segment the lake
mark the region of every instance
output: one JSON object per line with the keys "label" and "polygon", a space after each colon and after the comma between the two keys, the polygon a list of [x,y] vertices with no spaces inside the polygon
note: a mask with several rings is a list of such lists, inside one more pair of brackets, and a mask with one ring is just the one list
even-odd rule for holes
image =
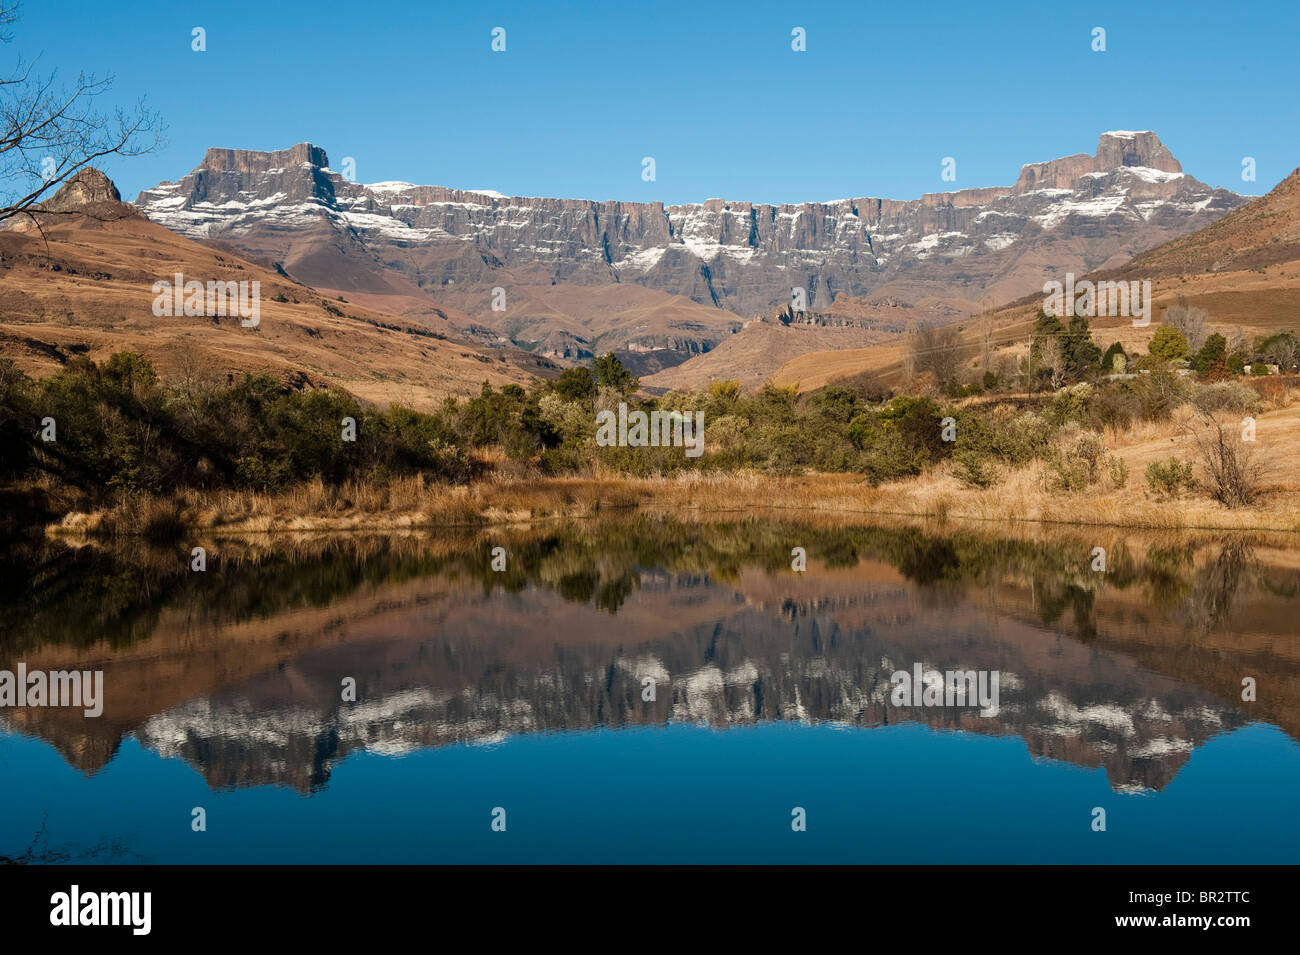
{"label": "lake", "polygon": [[[776,513],[700,522],[635,512],[609,519],[387,535],[196,538],[168,548],[19,539],[4,546],[0,670],[103,672],[102,714],[55,706],[0,707],[0,858],[31,862],[260,863],[591,862],[1258,863],[1299,861],[1300,721],[1300,542],[1283,537],[996,529],[952,524],[861,523],[861,516],[797,521]],[[951,679],[923,694],[930,672],[970,674],[970,695],[953,697]],[[194,546],[206,548],[206,570],[191,570]]]}

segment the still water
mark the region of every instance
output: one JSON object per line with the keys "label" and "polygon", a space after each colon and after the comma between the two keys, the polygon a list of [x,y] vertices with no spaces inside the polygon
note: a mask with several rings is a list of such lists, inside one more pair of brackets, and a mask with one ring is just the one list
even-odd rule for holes
{"label": "still water", "polygon": [[[1145,537],[1113,531],[1002,538],[969,527],[800,523],[765,516],[698,524],[641,514],[618,519],[417,535],[197,540],[170,549],[15,541],[4,546],[0,609],[0,669],[103,671],[103,715],[56,707],[0,708],[0,858],[28,862],[1300,862],[1300,544],[1285,538]],[[998,705],[921,705],[895,694],[896,674],[916,669],[998,674]],[[190,571],[190,546],[208,548],[207,571]],[[491,570],[493,547],[505,548],[506,570]],[[806,550],[806,570],[792,569],[793,548]]]}

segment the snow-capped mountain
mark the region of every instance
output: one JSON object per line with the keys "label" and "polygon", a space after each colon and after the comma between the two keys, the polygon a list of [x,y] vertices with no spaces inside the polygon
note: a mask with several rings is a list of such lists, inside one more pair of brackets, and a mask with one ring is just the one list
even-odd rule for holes
{"label": "snow-capped mountain", "polygon": [[[1247,201],[1229,190],[1213,188],[1187,174],[1153,132],[1113,131],[1101,135],[1097,151],[1024,166],[1014,185],[934,193],[907,201],[867,197],[778,205],[716,199],[685,205],[520,197],[399,182],[354,183],[331,169],[324,150],[306,143],[276,153],[211,148],[198,168],[181,180],[141,192],[136,204],[153,220],[193,238],[218,239],[279,263],[290,275],[319,288],[429,300],[465,311],[498,337],[564,357],[578,357],[597,349],[668,352],[661,364],[684,360],[735,331],[737,322],[788,302],[792,286],[806,289],[808,309],[821,312],[844,300],[911,305],[924,307],[932,300],[973,304],[986,297],[1003,302],[1032,292],[1057,273],[1117,265],[1141,251],[1201,228]],[[621,297],[555,293],[573,288],[622,287]],[[507,290],[506,311],[492,310],[492,288]],[[616,316],[625,299],[638,305],[621,324]],[[681,298],[705,307],[691,310]]]}

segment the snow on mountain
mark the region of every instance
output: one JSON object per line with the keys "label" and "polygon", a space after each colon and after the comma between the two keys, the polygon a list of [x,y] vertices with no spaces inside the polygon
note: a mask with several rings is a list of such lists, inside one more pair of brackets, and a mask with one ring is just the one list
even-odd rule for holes
{"label": "snow on mountain", "polygon": [[363,270],[395,270],[432,296],[457,293],[456,305],[491,322],[487,296],[480,294],[519,273],[546,287],[559,283],[592,286],[632,283],[750,318],[789,301],[791,287],[805,288],[810,308],[822,310],[841,295],[865,299],[884,294],[896,299],[1011,297],[1042,287],[1044,261],[1079,273],[1202,228],[1246,201],[1235,193],[1211,187],[1186,174],[1161,141],[1150,131],[1113,131],[1101,135],[1096,152],[1025,165],[1013,186],[957,190],[905,201],[870,197],[775,205],[716,199],[678,205],[508,196],[489,190],[465,190],[392,181],[359,185],[330,170],[324,150],[306,143],[275,153],[213,149],[186,178],[141,192],[137,204],[150,219],[193,238],[220,238],[250,252],[280,257],[304,246],[292,237],[318,228],[342,238],[332,243],[314,241],[311,255],[299,250],[299,279],[328,286],[335,275]]}

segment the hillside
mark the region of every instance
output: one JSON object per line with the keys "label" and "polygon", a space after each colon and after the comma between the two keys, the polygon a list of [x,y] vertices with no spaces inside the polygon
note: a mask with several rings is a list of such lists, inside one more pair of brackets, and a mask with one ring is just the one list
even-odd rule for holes
{"label": "hillside", "polygon": [[[491,353],[457,338],[446,319],[441,330],[344,299],[330,298],[249,259],[187,239],[149,221],[134,208],[116,201],[100,182],[94,194],[83,194],[91,177],[85,174],[46,204],[39,229],[26,220],[0,233],[0,353],[31,374],[47,374],[79,354],[98,360],[128,348],[148,355],[162,374],[203,374],[221,379],[247,372],[265,371],[301,386],[333,386],[380,404],[395,401],[428,408],[446,396],[476,393],[483,381],[524,383],[553,369],[548,361],[512,349]],[[260,282],[260,317],[257,327],[243,327],[238,316],[155,316],[153,283],[172,280],[177,272],[188,280]]]}
{"label": "hillside", "polygon": [[[1288,329],[1300,331],[1300,171],[1296,170],[1269,192],[1192,235],[1177,238],[1137,256],[1121,266],[1078,275],[1078,280],[1152,281],[1153,323],[1137,329],[1127,317],[1099,317],[1091,320],[1095,339],[1105,343],[1118,340],[1129,350],[1136,346],[1144,350],[1167,308],[1180,302],[1208,310],[1210,328],[1228,335],[1238,328],[1249,339]],[[797,356],[784,363],[772,376],[782,384],[799,383],[802,390],[814,389],[832,381],[867,372],[895,382],[901,373],[904,350],[899,341],[847,351],[820,351]],[[1003,355],[1024,355],[1032,323],[1043,301],[1042,294],[1031,294],[996,311],[996,340]],[[968,322],[961,337],[969,355],[978,352],[976,328]]]}
{"label": "hillside", "polygon": [[805,353],[852,350],[897,339],[909,323],[923,319],[931,322],[937,315],[948,321],[960,320],[967,313],[950,303],[928,301],[915,306],[895,301],[873,304],[841,295],[825,312],[795,312],[787,306],[746,322],[741,330],[710,351],[642,379],[647,389],[703,388],[712,380],[737,380],[744,388],[757,388],[788,362]]}

